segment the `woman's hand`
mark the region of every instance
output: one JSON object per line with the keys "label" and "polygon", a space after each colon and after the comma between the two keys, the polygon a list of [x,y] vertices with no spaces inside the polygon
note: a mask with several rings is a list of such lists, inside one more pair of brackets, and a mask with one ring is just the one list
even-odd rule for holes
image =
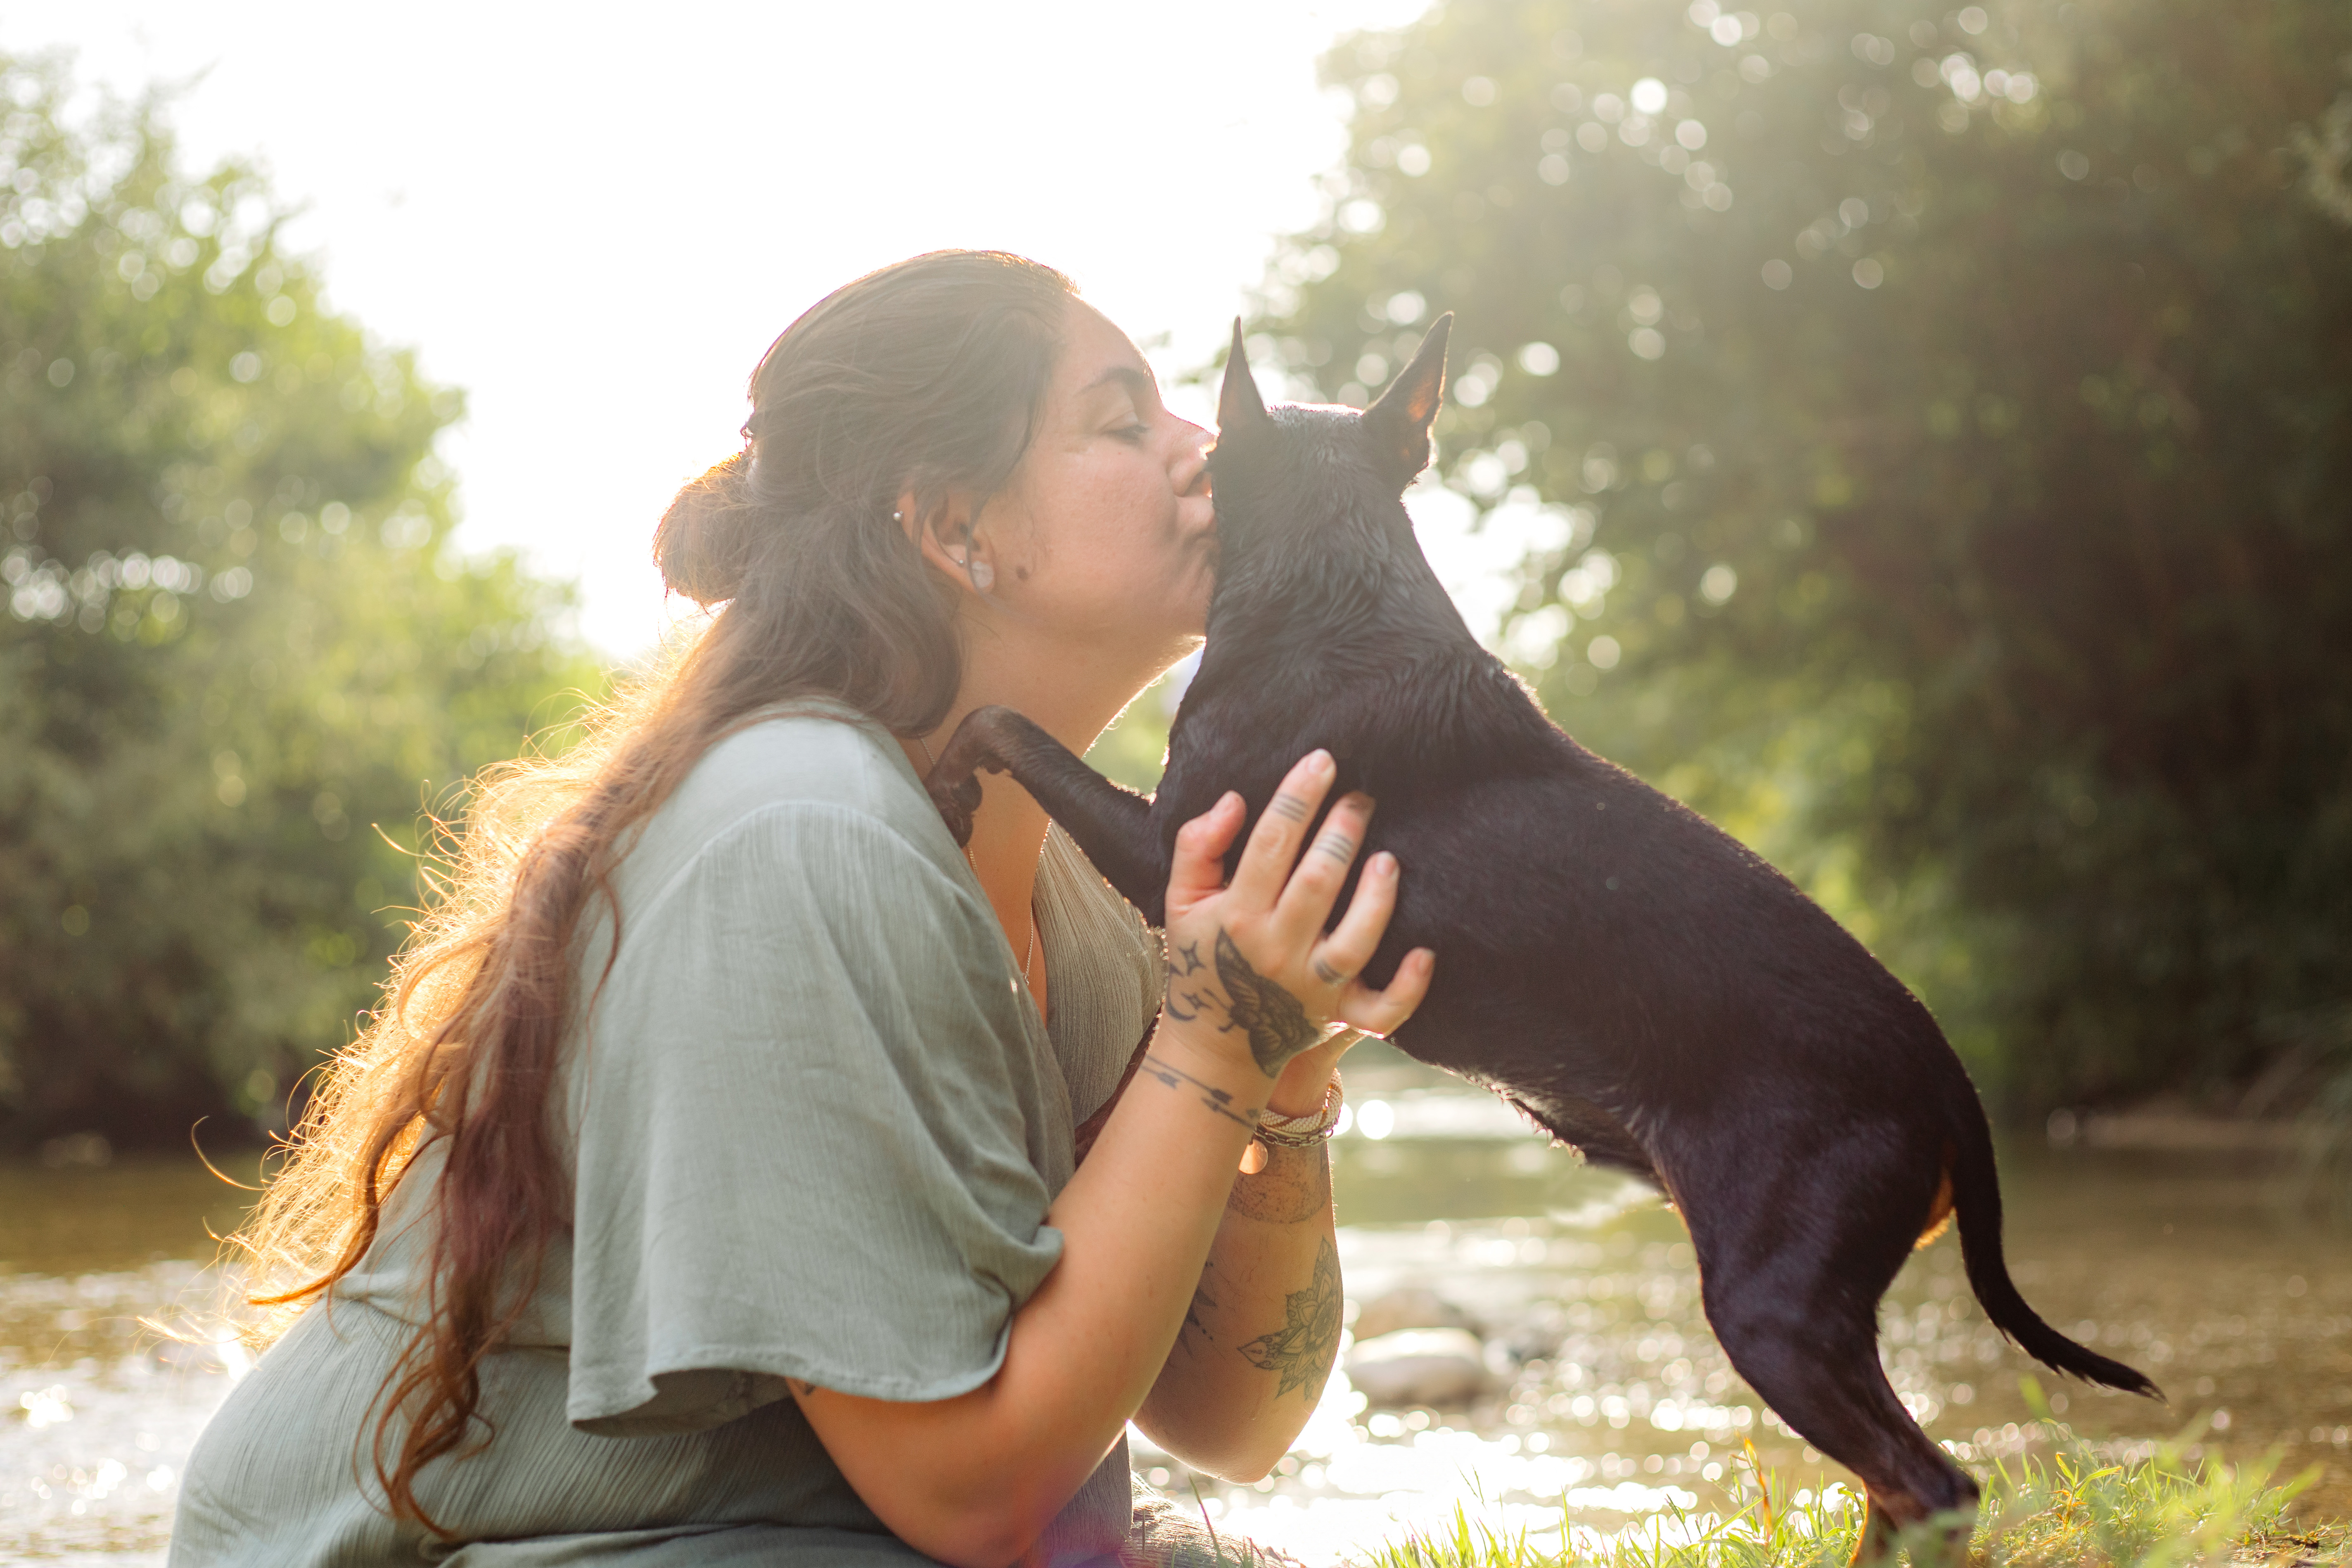
{"label": "woman's hand", "polygon": [[1327,937],[1323,929],[1362,842],[1375,803],[1355,793],[1335,805],[1309,847],[1305,835],[1337,773],[1332,758],[1320,749],[1293,766],[1253,830],[1230,886],[1223,880],[1223,861],[1246,816],[1242,796],[1229,793],[1177,835],[1166,906],[1169,978],[1163,1026],[1193,1048],[1223,1058],[1242,1053],[1266,1080],[1277,1079],[1295,1058],[1323,1045],[1334,1023],[1383,1036],[1403,1024],[1424,995],[1433,970],[1433,952],[1417,948],[1405,957],[1386,989],[1372,991],[1357,977],[1381,942],[1393,910],[1400,872],[1395,858],[1382,851],[1367,861],[1347,913]]}

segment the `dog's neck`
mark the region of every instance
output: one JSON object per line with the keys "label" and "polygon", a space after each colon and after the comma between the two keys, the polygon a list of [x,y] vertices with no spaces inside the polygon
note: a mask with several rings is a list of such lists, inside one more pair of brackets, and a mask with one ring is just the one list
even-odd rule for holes
{"label": "dog's neck", "polygon": [[1208,712],[1254,711],[1268,701],[1291,704],[1319,725],[1312,739],[1344,755],[1381,758],[1379,774],[1361,781],[1377,791],[1405,790],[1472,763],[1490,775],[1545,767],[1564,742],[1517,679],[1475,638],[1414,540],[1400,501],[1384,497],[1315,526],[1234,540],[1212,600],[1202,666],[1176,721],[1181,730]]}
{"label": "dog's neck", "polygon": [[1390,501],[1395,516],[1367,515],[1368,508],[1357,507],[1317,528],[1265,530],[1222,563],[1209,611],[1204,664],[1224,653],[1256,661],[1275,648],[1295,646],[1338,655],[1355,647],[1379,648],[1389,658],[1456,651],[1475,656],[1482,651],[1414,540],[1402,503]]}

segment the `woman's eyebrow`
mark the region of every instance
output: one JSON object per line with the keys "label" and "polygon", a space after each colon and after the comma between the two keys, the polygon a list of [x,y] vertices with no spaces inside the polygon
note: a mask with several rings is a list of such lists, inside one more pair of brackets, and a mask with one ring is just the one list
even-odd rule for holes
{"label": "woman's eyebrow", "polygon": [[1157,395],[1156,379],[1147,371],[1125,365],[1112,365],[1082,389],[1082,394],[1093,391],[1107,384],[1117,384],[1124,386],[1139,402],[1147,393]]}

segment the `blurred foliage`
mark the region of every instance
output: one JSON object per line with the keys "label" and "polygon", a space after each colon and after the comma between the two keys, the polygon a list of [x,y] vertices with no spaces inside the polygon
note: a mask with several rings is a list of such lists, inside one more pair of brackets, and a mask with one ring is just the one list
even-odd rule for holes
{"label": "blurred foliage", "polygon": [[1154,792],[1163,771],[1171,720],[1195,666],[1190,659],[1171,670],[1140,694],[1106,729],[1086,754],[1087,763],[1108,778],[1139,793]]}
{"label": "blurred foliage", "polygon": [[275,243],[282,215],[251,170],[183,173],[154,100],[67,116],[68,81],[54,63],[0,57],[0,1145],[95,1129],[122,1142],[179,1142],[195,1116],[227,1112],[273,1126],[298,1076],[346,1038],[415,903],[418,810],[571,708],[559,693],[600,679],[562,630],[570,592],[526,578],[509,555],[463,561],[449,547],[450,481],[430,447],[463,402],[321,305],[317,275]]}
{"label": "blurred foliage", "polygon": [[2177,1088],[2225,1098],[2280,1058],[2288,1021],[2352,999],[2352,389],[2351,10],[2336,0],[2221,7],[2204,0],[2018,0],[1952,10],[1914,0],[1794,0],[1761,15],[1671,0],[1453,0],[1409,27],[1343,40],[1326,74],[1354,96],[1351,151],[1329,186],[1331,218],[1282,251],[1255,320],[1254,356],[1320,395],[1357,402],[1401,363],[1437,310],[1457,310],[1453,401],[1439,428],[1445,481],[1535,542],[1507,647],[1572,732],[1742,834],[1810,887],[1933,1003],[1990,1094],[2011,1113]]}

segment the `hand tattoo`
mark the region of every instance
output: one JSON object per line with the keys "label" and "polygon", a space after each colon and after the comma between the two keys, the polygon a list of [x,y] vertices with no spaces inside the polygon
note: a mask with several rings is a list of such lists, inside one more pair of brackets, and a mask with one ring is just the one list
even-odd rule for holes
{"label": "hand tattoo", "polygon": [[1337,1253],[1330,1237],[1322,1237],[1308,1289],[1286,1295],[1286,1326],[1241,1346],[1240,1353],[1255,1367],[1279,1374],[1276,1396],[1300,1387],[1310,1407],[1318,1401],[1336,1355],[1342,1314],[1342,1291]]}
{"label": "hand tattoo", "polygon": [[1279,984],[1260,975],[1221,928],[1214,949],[1215,968],[1227,997],[1227,1012],[1231,1025],[1244,1029],[1259,1068],[1269,1078],[1276,1077],[1289,1059],[1319,1042],[1323,1032],[1308,1018],[1297,999]]}

